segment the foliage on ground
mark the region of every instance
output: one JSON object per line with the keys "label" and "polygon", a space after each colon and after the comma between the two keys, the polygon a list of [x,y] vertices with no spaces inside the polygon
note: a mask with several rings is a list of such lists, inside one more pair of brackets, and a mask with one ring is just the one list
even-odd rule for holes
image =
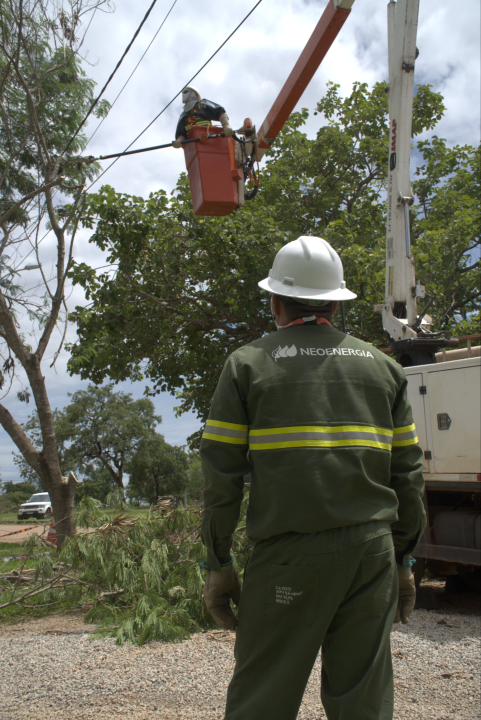
{"label": "foliage on ground", "polygon": [[[21,547],[21,559],[7,563],[0,575],[0,609],[5,619],[16,619],[26,613],[41,613],[76,607],[86,608],[86,621],[97,623],[99,635],[114,636],[118,644],[129,642],[140,644],[153,640],[179,641],[187,637],[190,632],[213,626],[213,621],[203,608],[202,591],[204,578],[198,564],[206,557],[200,537],[201,504],[184,507],[173,495],[163,498],[144,515],[135,517],[119,509],[113,519],[94,499],[86,498],[80,503],[76,516],[77,526],[90,529],[65,541],[60,552],[48,548],[34,535]],[[234,552],[241,576],[250,549],[244,531],[247,494],[242,507],[240,526],[234,536]]]}

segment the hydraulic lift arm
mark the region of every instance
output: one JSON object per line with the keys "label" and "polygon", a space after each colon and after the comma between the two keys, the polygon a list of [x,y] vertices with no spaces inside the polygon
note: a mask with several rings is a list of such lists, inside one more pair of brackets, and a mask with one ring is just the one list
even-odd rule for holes
{"label": "hydraulic lift arm", "polygon": [[410,175],[410,162],[414,74],[419,0],[391,0],[388,5],[388,42],[389,76],[388,94],[390,127],[387,202],[385,298],[382,312],[384,328],[395,341],[418,337],[414,327],[417,319],[416,294],[423,295],[424,288],[416,287],[414,263],[411,253],[409,218],[409,207],[413,202]]}
{"label": "hydraulic lift arm", "polygon": [[419,0],[390,0],[388,6],[388,37],[389,83],[387,88],[390,124],[387,199],[385,298],[382,308],[383,327],[394,341],[391,347],[401,365],[408,366],[436,362],[435,352],[443,347],[456,346],[458,342],[430,332],[431,319],[425,313],[432,302],[432,297],[418,317],[416,299],[425,296],[425,288],[416,282],[414,262],[411,251],[409,216],[409,206],[414,202],[410,178],[410,161],[414,76],[414,67],[417,54],[416,41],[419,6]]}

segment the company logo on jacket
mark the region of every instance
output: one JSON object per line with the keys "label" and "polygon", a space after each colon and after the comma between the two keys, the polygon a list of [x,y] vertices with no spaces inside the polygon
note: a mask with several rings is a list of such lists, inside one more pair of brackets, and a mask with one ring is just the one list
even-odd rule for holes
{"label": "company logo on jacket", "polygon": [[[340,356],[340,357],[353,355],[359,357],[374,358],[370,351],[345,347],[338,347],[336,348],[300,348],[300,355],[319,356]],[[293,357],[297,355],[298,351],[297,347],[293,344],[290,348],[287,344],[285,347],[280,346],[271,353],[276,362],[280,358]]]}
{"label": "company logo on jacket", "polygon": [[272,357],[277,361],[278,358],[293,357],[297,355],[297,349],[295,345],[293,345],[289,348],[286,344],[284,347],[280,346],[272,352]]}

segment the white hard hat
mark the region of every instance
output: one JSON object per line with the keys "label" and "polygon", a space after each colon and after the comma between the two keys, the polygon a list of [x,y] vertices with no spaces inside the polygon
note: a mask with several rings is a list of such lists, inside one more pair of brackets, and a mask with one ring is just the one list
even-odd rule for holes
{"label": "white hard hat", "polygon": [[276,256],[268,277],[258,283],[259,287],[277,295],[290,297],[294,299],[307,300],[341,301],[355,298],[356,294],[348,290],[343,279],[343,266],[338,254],[325,239],[308,236],[302,236],[296,240],[289,243],[280,249]]}
{"label": "white hard hat", "polygon": [[196,87],[189,85],[183,89],[182,94],[183,94],[188,91],[190,91],[196,95],[197,99],[197,101],[200,101],[201,100],[201,96],[199,91]]}

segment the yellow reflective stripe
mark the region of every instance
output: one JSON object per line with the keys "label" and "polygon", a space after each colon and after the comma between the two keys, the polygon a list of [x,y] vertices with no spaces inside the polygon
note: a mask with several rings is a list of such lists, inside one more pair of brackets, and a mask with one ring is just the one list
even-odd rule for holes
{"label": "yellow reflective stripe", "polygon": [[248,442],[248,424],[239,424],[222,421],[213,420],[209,419],[206,424],[202,439],[211,440],[227,443],[247,446]]}
{"label": "yellow reflective stripe", "polygon": [[211,126],[212,122],[210,120],[206,120],[204,121],[199,121],[192,123],[194,124],[189,124],[185,126],[185,130],[188,132],[192,127],[197,126]]}
{"label": "yellow reflective stripe", "polygon": [[330,441],[322,440],[300,440],[284,441],[268,443],[257,443],[248,445],[250,451],[270,449],[305,447],[347,447],[354,446],[369,447],[391,451],[391,443],[383,443],[371,440],[352,439],[350,440],[345,440],[334,440]]}
{"label": "yellow reflective stripe", "polygon": [[232,444],[247,445],[247,439],[224,436],[203,432],[202,439],[214,440],[215,441]]}
{"label": "yellow reflective stripe", "polygon": [[296,426],[256,430],[251,430],[249,436],[257,436],[292,433],[307,432],[331,433],[354,432],[374,433],[392,437],[393,431],[387,429],[368,426],[354,425],[348,425],[344,426]]}
{"label": "yellow reflective stripe", "polygon": [[407,426],[394,428],[393,433],[396,434],[414,431],[415,429],[415,425],[413,422],[411,425]]}
{"label": "yellow reflective stripe", "polygon": [[208,419],[205,426],[233,429],[231,430],[248,431],[248,424],[238,424],[221,421],[212,420]]}
{"label": "yellow reflective stripe", "polygon": [[393,447],[407,446],[410,445],[417,444],[418,442],[418,438],[419,437],[415,436],[413,438],[402,440],[396,441],[395,439],[393,442]]}
{"label": "yellow reflective stripe", "polygon": [[418,443],[418,438],[417,438],[415,425],[413,422],[411,425],[397,428],[394,429],[393,443],[393,447],[398,447],[412,445]]}

